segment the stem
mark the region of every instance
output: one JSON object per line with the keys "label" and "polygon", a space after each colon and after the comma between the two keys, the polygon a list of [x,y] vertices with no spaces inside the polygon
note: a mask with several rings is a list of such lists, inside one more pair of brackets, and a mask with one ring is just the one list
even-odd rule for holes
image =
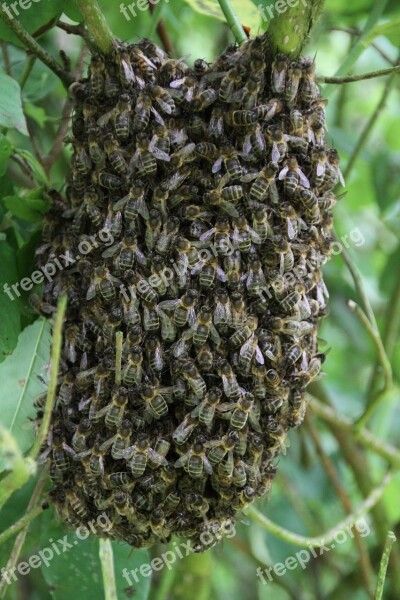
{"label": "stem", "polygon": [[45,510],[45,506],[41,505],[37,506],[29,512],[27,513],[20,519],[6,530],[0,534],[0,546],[20,531],[40,514]]}
{"label": "stem", "polygon": [[[385,106],[386,101],[389,94],[396,81],[396,77],[393,73],[387,81],[383,91],[382,96],[377,106],[366,125],[355,147],[344,172],[344,177],[347,178],[352,170],[360,154],[372,132],[373,129],[381,113]],[[400,69],[398,65],[397,69]]]}
{"label": "stem", "polygon": [[232,6],[230,0],[218,0],[219,4],[224,15],[228,25],[232,31],[233,34],[238,44],[240,45],[247,40],[246,34],[237,16],[234,11]]}
{"label": "stem", "polygon": [[103,577],[104,595],[105,600],[118,600],[115,575],[113,552],[111,541],[108,539],[99,539],[99,555],[101,563],[102,573]]}
{"label": "stem", "polygon": [[75,0],[76,3],[82,15],[87,28],[93,39],[94,43],[98,50],[104,54],[109,54],[113,48],[114,42],[114,38],[111,30],[98,4],[97,0]]}
{"label": "stem", "polygon": [[122,356],[123,336],[123,332],[116,332],[116,359],[115,378],[115,382],[117,386],[121,386],[122,376]]}
{"label": "stem", "polygon": [[395,469],[400,469],[400,451],[379,439],[363,427],[356,428],[350,419],[337,414],[335,410],[318,401],[315,397],[312,397],[311,411],[326,422],[338,428],[349,436],[354,435],[357,441],[370,450],[383,458]]}
{"label": "stem", "polygon": [[174,55],[174,47],[169,35],[166,27],[164,21],[160,19],[160,15],[164,6],[163,0],[155,7],[154,3],[149,1],[149,11],[153,18],[151,26],[151,35],[149,34],[145,37],[152,37],[155,28],[157,30],[157,34],[159,38],[166,53],[170,55],[170,56]]}
{"label": "stem", "polygon": [[384,492],[386,487],[392,478],[392,474],[388,473],[384,478],[380,486],[376,487],[361,505],[351,514],[332,528],[318,537],[306,537],[292,532],[281,527],[273,522],[252,506],[247,510],[247,514],[271,533],[275,536],[289,543],[302,547],[322,547],[334,541],[338,533],[352,526],[378,503]]}
{"label": "stem", "polygon": [[[326,453],[319,433],[313,422],[307,414],[305,424],[308,429],[315,447],[318,456],[330,482],[346,513],[349,514],[352,512],[352,503],[346,491],[341,482],[336,469],[330,458]],[[352,532],[355,544],[358,549],[360,557],[360,566],[361,574],[365,587],[372,599],[373,597],[372,581],[373,575],[372,566],[366,545],[356,527],[352,527]]]}
{"label": "stem", "polygon": [[60,78],[66,88],[73,82],[71,75],[64,70],[54,59],[51,55],[47,53],[27,31],[23,27],[18,20],[9,16],[0,3],[0,17],[8,27],[23,43],[30,52],[38,58]]}
{"label": "stem", "polygon": [[154,600],[167,600],[170,596],[170,592],[174,582],[175,578],[175,571],[172,569],[164,570],[162,577],[155,592],[154,596]]}
{"label": "stem", "polygon": [[266,8],[272,10],[273,18],[269,23],[268,34],[273,54],[279,52],[285,53],[294,59],[298,58],[302,49],[309,39],[311,32],[317,21],[323,8],[324,0],[301,0],[297,6],[290,7],[280,15],[277,10],[277,2],[269,0],[263,12],[264,18],[268,19]]}
{"label": "stem", "polygon": [[55,400],[56,391],[57,387],[58,373],[60,359],[62,340],[62,331],[67,303],[67,296],[63,295],[59,300],[55,320],[53,334],[53,339],[51,353],[51,368],[49,384],[43,418],[40,427],[35,443],[30,453],[31,458],[36,459],[40,451],[40,449],[47,435],[50,423]]}
{"label": "stem", "polygon": [[377,350],[379,360],[380,360],[384,372],[385,384],[384,391],[389,390],[393,382],[392,375],[392,370],[390,362],[388,358],[381,338],[378,330],[374,328],[362,309],[353,301],[349,299],[348,304],[349,308],[355,313],[364,327],[371,337]]}
{"label": "stem", "polygon": [[[336,73],[335,76],[341,76],[345,75],[358,59],[369,44],[363,43],[367,41],[368,35],[375,24],[379,19],[385,10],[388,0],[375,0],[368,19],[360,35],[355,41],[345,60]],[[323,96],[327,97],[336,88],[332,88]]]}
{"label": "stem", "polygon": [[343,77],[327,77],[321,76],[317,78],[318,82],[329,84],[343,84],[361,81],[362,80],[367,80],[388,75],[394,74],[400,72],[400,65],[398,65],[387,69],[383,69],[367,73],[362,74]]}
{"label": "stem", "polygon": [[20,86],[20,87],[22,91],[30,75],[34,65],[36,61],[36,57],[34,56],[28,56],[28,59],[21,77]]}
{"label": "stem", "polygon": [[390,555],[393,545],[396,540],[395,534],[391,531],[389,531],[387,537],[384,549],[381,560],[375,594],[375,600],[381,600],[383,596],[383,592],[387,569]]}

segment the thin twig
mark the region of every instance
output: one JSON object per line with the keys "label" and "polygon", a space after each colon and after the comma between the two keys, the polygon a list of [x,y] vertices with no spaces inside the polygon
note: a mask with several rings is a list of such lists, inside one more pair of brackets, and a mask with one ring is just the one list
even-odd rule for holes
{"label": "thin twig", "polygon": [[[21,530],[16,539],[9,559],[7,563],[7,569],[11,570],[16,567],[18,560],[23,548],[30,523],[28,522],[23,530]],[[42,472],[28,505],[27,509],[27,513],[31,512],[37,504],[41,495],[48,477],[48,469],[46,466]],[[3,578],[0,582],[0,598],[3,598],[7,590],[6,584],[6,580]]]}
{"label": "thin twig", "polygon": [[99,539],[99,555],[102,569],[104,592],[104,600],[118,600],[115,575],[113,552],[112,544],[109,539]]}
{"label": "thin twig", "polygon": [[392,548],[396,540],[395,534],[391,531],[389,531],[387,537],[384,549],[381,560],[375,594],[375,600],[381,600],[383,596],[383,592],[388,564]]}
{"label": "thin twig", "polygon": [[86,29],[83,24],[75,25],[63,22],[64,21],[58,20],[57,27],[61,29],[67,33],[67,34],[80,36],[85,40],[86,44],[90,47],[92,46],[92,41]]}
{"label": "thin twig", "polygon": [[153,17],[156,24],[155,27],[163,47],[166,52],[171,56],[174,54],[174,47],[169,35],[167,29],[163,20],[159,18],[159,16],[163,3],[161,0],[159,7],[156,8],[154,4],[149,1],[149,10]]}
{"label": "thin twig", "polygon": [[9,16],[1,4],[0,5],[0,17],[9,28],[23,43],[30,52],[38,58],[59,77],[63,83],[67,88],[72,82],[71,75],[64,70],[54,59],[50,54],[46,52],[28,32],[24,28],[17,19],[15,19]]}
{"label": "thin twig", "polygon": [[[348,178],[362,150],[365,146],[379,117],[385,106],[389,94],[396,81],[396,77],[393,73],[386,83],[381,98],[376,108],[367,123],[354,149],[344,172],[344,177]],[[400,69],[398,65],[397,69]]]}
{"label": "thin twig", "polygon": [[384,391],[385,391],[391,388],[393,383],[392,370],[391,365],[386,353],[379,331],[373,327],[370,321],[362,310],[353,300],[349,300],[348,303],[349,308],[354,312],[372,339],[376,348],[380,362],[383,368],[385,384]]}
{"label": "thin twig", "polygon": [[123,332],[116,332],[116,359],[115,378],[115,382],[118,387],[121,383],[122,379],[122,358],[123,336]]}
{"label": "thin twig", "polygon": [[6,530],[0,534],[0,546],[4,543],[9,539],[18,533],[27,525],[46,509],[46,506],[41,505],[37,506],[27,513],[20,519]]}
{"label": "thin twig", "polygon": [[28,54],[27,61],[22,74],[20,82],[20,87],[22,91],[30,75],[34,65],[36,61],[36,57]]}
{"label": "thin twig", "polygon": [[224,15],[227,23],[231,30],[238,44],[240,45],[247,40],[246,34],[231,4],[230,0],[218,0],[219,4]]}
{"label": "thin twig", "polygon": [[[308,413],[305,420],[305,424],[311,436],[315,449],[323,467],[346,513],[351,515],[352,509],[352,503],[347,493],[340,480],[334,465],[325,451],[318,431],[314,424],[310,418],[310,414]],[[355,544],[358,549],[360,556],[360,566],[362,578],[371,598],[373,598],[373,591],[372,586],[373,572],[371,563],[367,548],[357,528],[353,526],[352,531],[354,538]]]}
{"label": "thin twig", "polygon": [[341,84],[351,83],[381,77],[398,73],[400,73],[400,64],[395,66],[387,69],[383,69],[367,73],[356,75],[341,77],[331,76],[333,77],[325,76],[320,76],[316,79],[321,83],[332,84],[336,85]]}
{"label": "thin twig", "polygon": [[12,77],[12,66],[8,49],[8,45],[5,41],[1,41],[0,43],[3,59],[6,74]]}
{"label": "thin twig", "polygon": [[59,365],[62,342],[62,331],[64,323],[64,319],[67,302],[67,296],[65,295],[60,298],[55,319],[51,352],[51,370],[46,402],[43,417],[37,437],[30,453],[31,458],[36,459],[39,454],[42,445],[48,432],[55,400],[57,385]]}
{"label": "thin twig", "polygon": [[332,408],[321,403],[313,396],[308,395],[311,397],[311,411],[328,423],[338,428],[348,436],[354,435],[356,440],[365,447],[383,458],[395,469],[400,469],[400,451],[392,446],[381,440],[375,436],[363,427],[355,428],[353,422],[349,419],[339,414]]}
{"label": "thin twig", "polygon": [[381,484],[373,490],[371,494],[366,499],[357,509],[334,527],[317,537],[307,537],[297,534],[279,526],[266,517],[252,506],[248,509],[246,514],[256,521],[272,534],[280,539],[292,544],[303,547],[324,547],[334,541],[338,533],[352,527],[357,521],[371,510],[379,501],[392,478],[392,474],[388,472],[385,476]]}

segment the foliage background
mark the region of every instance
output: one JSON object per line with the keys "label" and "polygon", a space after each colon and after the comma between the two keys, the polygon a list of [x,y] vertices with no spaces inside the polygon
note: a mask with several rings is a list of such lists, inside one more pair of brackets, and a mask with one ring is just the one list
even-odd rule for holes
{"label": "foliage background", "polygon": [[[339,149],[344,173],[356,150],[355,162],[346,179],[347,193],[334,210],[339,238],[358,227],[366,243],[360,246],[351,243],[348,256],[362,274],[362,284],[374,312],[393,367],[393,386],[386,392],[368,427],[374,435],[394,445],[399,442],[399,416],[400,346],[397,342],[400,322],[400,130],[399,107],[400,77],[393,76],[389,90],[388,77],[325,88],[329,96],[328,127],[331,143]],[[132,553],[128,546],[113,544],[119,598],[152,598],[156,600],[186,598],[304,600],[349,598],[359,600],[372,598],[385,534],[389,528],[400,534],[400,475],[395,474],[376,509],[367,518],[372,533],[357,545],[350,539],[330,552],[264,586],[255,575],[257,566],[268,567],[293,555],[300,549],[268,533],[248,516],[238,528],[238,535],[195,561],[180,561],[171,572],[164,569],[151,581],[143,579],[131,590],[120,576],[123,567],[131,569],[150,559],[145,551]],[[41,239],[41,219],[48,206],[42,191],[48,184],[62,190],[69,159],[69,147],[58,148],[55,162],[50,164],[58,131],[65,135],[68,118],[65,89],[55,75],[41,63],[27,56],[0,21],[0,285],[19,281],[34,271],[33,251]],[[372,489],[380,483],[388,467],[386,461],[357,444],[352,433],[318,419],[311,403],[305,424],[290,435],[291,445],[286,456],[282,457],[270,500],[259,505],[260,511],[287,529],[310,537],[322,534],[359,505]],[[331,297],[331,311],[319,334],[330,351],[324,365],[325,377],[313,387],[312,394],[353,420],[362,414],[368,400],[369,383],[376,366],[376,349],[370,335],[347,305],[348,299],[361,300],[341,254],[333,258],[325,270]],[[24,453],[33,441],[33,400],[47,387],[37,376],[48,379],[49,327],[31,310],[25,293],[13,302],[0,290],[0,371],[1,401],[0,424],[10,430]],[[362,55],[344,74],[365,72],[394,66],[400,55],[400,5],[395,1],[358,0],[328,0],[306,53],[316,56],[318,74],[333,75],[348,57],[350,46],[378,6],[381,14],[364,40]],[[5,591],[7,599],[98,598],[103,594],[97,539],[80,544],[42,569],[35,570]],[[189,63],[199,56],[210,61],[233,40],[215,0],[172,0],[162,5],[162,16],[177,56],[186,56]],[[140,12],[128,22],[118,10],[118,3],[102,0],[100,4],[115,35],[133,42],[144,35],[159,42],[151,14]],[[73,1],[43,0],[21,14],[21,23],[33,33],[51,20],[81,21]],[[41,514],[30,526],[19,561],[66,534],[50,508]],[[64,48],[75,69],[78,60],[85,69],[89,58],[81,53],[81,39],[54,27],[40,37],[40,43],[54,58]],[[0,514],[1,531],[25,514],[38,474],[6,503]],[[264,30],[266,25],[259,17],[255,1],[234,1],[242,23],[251,26],[252,36]],[[390,566],[384,597],[398,600],[399,584],[394,581],[395,567]],[[13,548],[13,538],[0,546],[0,567],[5,566]],[[360,149],[357,144],[381,103],[381,109]],[[0,452],[0,479],[7,475],[7,454]],[[153,549],[154,557],[166,548]]]}

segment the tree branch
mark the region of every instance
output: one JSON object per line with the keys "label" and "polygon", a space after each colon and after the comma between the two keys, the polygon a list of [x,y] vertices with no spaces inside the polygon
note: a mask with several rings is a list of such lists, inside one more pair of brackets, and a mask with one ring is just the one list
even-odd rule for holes
{"label": "tree branch", "polygon": [[98,4],[97,0],[75,0],[76,3],[84,19],[85,24],[92,38],[97,49],[104,54],[109,54],[114,46],[114,38],[111,30]]}
{"label": "tree branch", "polygon": [[69,87],[73,80],[70,74],[65,71],[54,59],[51,55],[47,53],[27,31],[23,27],[18,20],[9,16],[0,3],[0,17],[9,28],[20,40],[32,54],[36,56],[40,60],[57,75],[66,87]]}
{"label": "tree branch", "polygon": [[231,30],[238,44],[240,45],[247,40],[246,34],[237,16],[234,11],[232,6],[230,0],[218,0],[219,4],[224,15],[227,23]]}

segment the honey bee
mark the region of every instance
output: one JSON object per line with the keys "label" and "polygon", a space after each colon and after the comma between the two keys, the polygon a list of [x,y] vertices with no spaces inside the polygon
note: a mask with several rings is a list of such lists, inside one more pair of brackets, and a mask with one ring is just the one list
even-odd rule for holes
{"label": "honey bee", "polygon": [[112,133],[108,133],[104,138],[104,148],[105,150],[111,165],[118,174],[123,176],[127,171],[127,166],[122,152],[117,141],[113,137]]}
{"label": "honey bee", "polygon": [[118,251],[119,253],[116,265],[119,269],[131,269],[135,262],[139,265],[146,267],[147,265],[147,259],[138,247],[137,238],[131,234],[127,234],[122,241],[106,249],[101,255],[105,258],[114,256]]}
{"label": "honey bee", "polygon": [[226,274],[229,288],[235,290],[240,289],[241,285],[241,281],[243,280],[243,275],[241,254],[239,250],[233,250],[235,251],[224,258],[224,267]]}
{"label": "honey bee", "polygon": [[166,458],[151,448],[149,437],[143,433],[139,433],[135,445],[124,452],[125,456],[129,461],[129,466],[134,477],[137,478],[143,474],[149,462],[156,466],[167,466],[168,462]]}
{"label": "honey bee", "polygon": [[214,361],[214,356],[210,349],[207,343],[196,348],[196,359],[201,371],[206,372],[212,370]]}
{"label": "honey bee", "polygon": [[191,416],[195,418],[197,417],[200,423],[204,425],[209,429],[211,427],[214,417],[216,408],[221,398],[221,391],[217,388],[211,388],[207,393],[205,397],[195,409],[191,412]]}
{"label": "honey bee", "polygon": [[120,283],[120,281],[111,275],[106,266],[100,266],[95,268],[93,280],[91,282],[86,294],[86,299],[91,300],[98,294],[108,303],[116,298],[116,293],[114,283]]}
{"label": "honey bee", "polygon": [[204,380],[201,376],[195,364],[192,360],[188,359],[187,360],[183,359],[183,361],[180,367],[180,372],[183,378],[187,383],[190,388],[197,399],[201,399],[205,396],[207,389],[206,384]]}
{"label": "honey bee", "polygon": [[276,202],[279,198],[276,186],[275,179],[278,168],[276,164],[273,162],[264,167],[259,173],[248,174],[241,177],[241,181],[247,182],[255,180],[250,189],[249,196],[249,201],[256,203],[263,203],[269,192],[272,202]]}
{"label": "honey bee", "polygon": [[203,472],[210,475],[213,473],[213,469],[211,464],[205,453],[204,438],[199,435],[194,441],[193,446],[189,451],[181,456],[175,463],[175,468],[183,467],[190,477],[195,478],[199,478],[203,476]]}
{"label": "honey bee", "polygon": [[83,144],[77,141],[76,140],[75,147],[74,164],[77,171],[80,175],[85,176],[91,171],[92,167],[92,162],[90,157]]}
{"label": "honey bee", "polygon": [[328,158],[326,168],[325,175],[322,188],[322,191],[326,192],[334,188],[339,183],[345,188],[345,183],[344,178],[339,166],[339,157],[337,152],[334,148],[328,151]]}
{"label": "honey bee", "polygon": [[172,169],[179,169],[185,164],[194,160],[195,156],[194,151],[196,147],[196,144],[192,143],[187,144],[187,145],[173,153],[170,157],[170,164]]}
{"label": "honey bee", "polygon": [[92,427],[92,420],[85,418],[79,424],[72,438],[72,448],[78,453],[85,451],[87,446],[87,441],[91,431]]}
{"label": "honey bee", "polygon": [[205,344],[210,336],[216,346],[220,345],[221,339],[215,327],[212,323],[213,311],[208,307],[203,305],[197,315],[197,316],[195,325],[183,333],[183,339],[193,339],[193,343],[197,346]]}
{"label": "honey bee", "polygon": [[224,187],[230,178],[228,174],[222,177],[217,187],[204,195],[204,200],[206,205],[217,206],[233,217],[239,217],[239,214],[233,203],[239,201],[243,196],[243,189],[241,185],[233,185]]}
{"label": "honey bee", "polygon": [[227,173],[229,176],[231,181],[234,181],[242,177],[242,168],[238,158],[237,152],[233,147],[229,146],[223,146],[221,149],[222,154],[215,162],[212,167],[212,173],[216,173],[220,171],[223,162]]}
{"label": "honey bee", "polygon": [[293,104],[296,99],[298,92],[302,75],[302,69],[300,63],[292,63],[287,70],[286,79],[286,84],[285,89],[284,96],[289,106],[293,105]]}
{"label": "honey bee", "polygon": [[[311,224],[316,224],[320,221],[321,215],[320,210],[320,206],[322,209],[323,203],[316,196],[311,190],[303,189],[299,193],[299,199],[302,205],[304,206],[307,219]],[[330,205],[327,203],[328,207]]]}
{"label": "honey bee", "polygon": [[232,317],[231,301],[228,293],[226,289],[219,288],[216,292],[215,308],[214,311],[213,320],[215,325],[228,325],[231,323]]}
{"label": "honey bee", "polygon": [[292,318],[287,318],[283,319],[275,317],[271,321],[271,328],[275,331],[281,331],[286,334],[292,336],[296,339],[298,339],[304,336],[311,334],[313,330],[313,324],[306,321],[297,321]]}
{"label": "honey bee", "polygon": [[170,93],[165,89],[159,86],[155,85],[151,85],[149,88],[149,92],[155,101],[156,101],[163,112],[168,115],[176,114],[176,109],[174,101]]}
{"label": "honey bee", "polygon": [[143,384],[139,389],[139,393],[145,404],[146,409],[146,418],[151,417],[155,419],[160,419],[168,413],[168,406],[164,396],[171,394],[171,388],[160,388],[155,385]]}
{"label": "honey bee", "polygon": [[223,77],[221,81],[218,94],[220,99],[224,102],[230,102],[233,93],[235,88],[239,86],[243,75],[243,71],[239,64],[233,68],[228,71]]}
{"label": "honey bee", "polygon": [[288,65],[288,59],[285,55],[281,54],[277,54],[272,64],[271,73],[271,87],[274,94],[281,95],[285,94]]}
{"label": "honey bee", "polygon": [[126,457],[125,452],[129,445],[132,434],[132,427],[131,423],[128,419],[124,419],[119,426],[116,434],[108,440],[105,441],[100,447],[100,451],[105,452],[111,447],[111,455],[114,460],[122,460]]}
{"label": "honey bee", "polygon": [[170,86],[174,90],[179,91],[179,98],[189,103],[191,102],[194,96],[198,86],[198,82],[196,76],[186,75],[185,76],[175,80],[171,81]]}
{"label": "honey bee", "polygon": [[216,279],[222,282],[227,282],[227,277],[223,270],[219,266],[218,259],[215,257],[213,257],[203,266],[200,272],[199,277],[199,284],[201,288],[209,289],[214,283]]}
{"label": "honey bee", "polygon": [[123,48],[115,48],[113,51],[113,57],[114,61],[117,65],[119,73],[119,78],[123,85],[127,87],[131,85],[135,80],[135,76],[130,59],[129,52]]}
{"label": "honey bee", "polygon": [[222,139],[224,135],[224,111],[222,107],[218,106],[213,108],[207,130],[209,136],[216,141]]}
{"label": "honey bee", "polygon": [[200,236],[200,242],[208,242],[214,238],[214,248],[218,255],[225,256],[229,254],[232,247],[230,240],[230,233],[231,229],[228,218],[223,216],[219,216],[216,221],[215,227],[207,231]]}
{"label": "honey bee", "polygon": [[[157,68],[153,61],[136,45],[130,47],[130,50],[132,61],[138,68],[144,76],[151,80],[153,77],[154,73]],[[136,75],[136,80],[138,83],[138,78]]]}
{"label": "honey bee", "polygon": [[130,162],[129,167],[131,171],[135,167],[137,170],[137,174],[139,177],[152,175],[157,172],[157,164],[156,159],[150,151],[149,146],[150,142],[146,134],[142,133],[138,133],[136,137],[137,143],[137,148]]}
{"label": "honey bee", "polygon": [[211,88],[201,91],[200,93],[196,94],[191,103],[194,111],[198,112],[204,110],[213,104],[218,98],[218,92]]}
{"label": "honey bee", "polygon": [[262,293],[262,289],[266,287],[266,281],[261,261],[256,257],[249,260],[249,270],[246,279],[246,287],[251,295],[259,295]]}
{"label": "honey bee", "polygon": [[47,302],[43,301],[37,294],[31,294],[29,297],[29,303],[32,308],[39,314],[43,316],[48,316],[56,312],[56,307],[52,306]]}
{"label": "honey bee", "polygon": [[153,336],[147,338],[146,341],[145,348],[149,365],[152,370],[157,373],[163,371],[165,364],[163,353],[160,341],[158,337]]}
{"label": "honey bee", "polygon": [[303,102],[308,104],[318,97],[318,93],[319,93],[317,85],[315,81],[315,60],[308,58],[303,58],[302,63],[302,76],[300,92],[301,98]]}
{"label": "honey bee", "polygon": [[118,392],[113,395],[111,403],[101,409],[94,414],[93,421],[98,422],[103,416],[105,417],[104,422],[107,428],[117,428],[122,422],[125,410],[128,400],[128,394],[126,388],[120,388]]}
{"label": "honey bee", "polygon": [[184,418],[180,425],[176,428],[172,434],[172,438],[177,445],[181,445],[185,443],[189,438],[195,429],[198,425],[198,421],[197,418],[192,417],[189,412]]}
{"label": "honey bee", "polygon": [[258,114],[256,110],[233,110],[225,113],[224,117],[226,125],[233,127],[245,127],[253,125],[257,122],[258,118]]}
{"label": "honey bee", "polygon": [[282,161],[285,157],[288,149],[288,145],[284,134],[282,130],[272,126],[267,128],[267,135],[272,145],[271,155],[271,159],[273,163],[278,163]]}
{"label": "honey bee", "polygon": [[155,209],[151,209],[149,212],[149,217],[146,223],[145,241],[147,249],[151,251],[154,248],[156,241],[159,237],[161,231],[162,223],[161,215],[159,211]]}
{"label": "honey bee", "polygon": [[196,59],[194,62],[194,67],[195,73],[199,76],[204,75],[208,71],[210,66],[209,64],[206,60],[202,59]]}
{"label": "honey bee", "polygon": [[134,186],[131,187],[129,193],[114,204],[113,205],[113,210],[118,211],[123,210],[123,214],[127,221],[134,221],[139,214],[145,221],[149,220],[149,211],[145,201],[145,191],[143,185],[136,181]]}
{"label": "honey bee", "polygon": [[[307,118],[308,124],[312,129],[315,132],[321,129],[323,130],[325,126],[326,115],[325,112],[325,108],[329,100],[321,98],[316,98],[312,103],[309,110],[307,112]],[[314,139],[309,141],[315,141]]]}
{"label": "honey bee", "polygon": [[214,466],[221,462],[225,458],[228,453],[231,453],[239,441],[239,435],[237,431],[231,431],[227,434],[226,434],[219,440],[206,441],[203,445],[207,448],[212,448],[208,454],[208,458],[211,465]]}
{"label": "honey bee", "polygon": [[143,354],[139,346],[134,346],[128,356],[127,362],[123,370],[122,379],[125,384],[130,385],[134,384],[138,385],[142,382],[143,374]]}
{"label": "honey bee", "polygon": [[252,213],[253,220],[252,224],[255,232],[258,236],[260,240],[260,243],[265,242],[266,239],[272,235],[272,229],[269,223],[268,215],[267,210],[264,206],[256,207]]}
{"label": "honey bee", "polygon": [[113,174],[108,173],[104,172],[94,171],[92,175],[92,180],[95,184],[105,188],[109,190],[115,190],[120,188],[124,183],[123,179]]}
{"label": "honey bee", "polygon": [[238,384],[236,376],[229,362],[225,359],[222,358],[217,361],[217,371],[222,380],[223,388],[225,395],[230,399],[234,401],[238,401],[241,396],[243,392],[242,388]]}
{"label": "honey bee", "polygon": [[180,299],[163,301],[158,306],[163,310],[174,310],[174,321],[177,327],[184,327],[188,323],[193,327],[196,322],[196,315],[194,309],[198,299],[198,292],[193,289],[189,289]]}
{"label": "honey bee", "polygon": [[261,104],[255,109],[257,113],[258,120],[265,122],[272,120],[275,116],[281,113],[283,109],[283,105],[282,101],[278,98],[273,98],[266,104]]}
{"label": "honey bee", "polygon": [[284,180],[284,189],[285,193],[289,196],[293,196],[296,192],[299,185],[300,184],[306,188],[310,188],[310,184],[307,178],[301,170],[299,166],[296,158],[292,157],[287,159],[286,164],[279,174],[279,180]]}
{"label": "honey bee", "polygon": [[106,155],[104,151],[99,143],[100,132],[98,128],[96,128],[88,132],[88,149],[89,155],[91,159],[96,166],[100,172],[105,166]]}

